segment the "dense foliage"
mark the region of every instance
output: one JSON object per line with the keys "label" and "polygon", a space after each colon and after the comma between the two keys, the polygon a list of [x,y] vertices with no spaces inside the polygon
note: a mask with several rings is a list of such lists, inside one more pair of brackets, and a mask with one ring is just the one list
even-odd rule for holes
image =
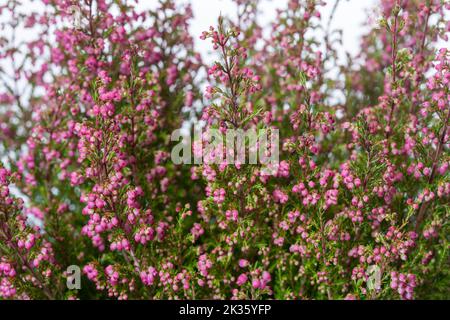
{"label": "dense foliage", "polygon": [[[220,17],[217,25],[199,35],[190,34],[191,8],[176,1],[160,0],[156,8],[141,10],[133,0],[41,0],[43,9],[32,13],[20,0],[8,0],[0,6],[0,299],[411,299],[450,298],[449,237],[449,138],[450,96],[449,3],[442,0],[380,0],[380,18],[363,37],[359,54],[342,62],[338,57],[341,35],[329,27],[339,0],[330,17],[320,17],[321,0],[289,0],[266,32],[259,19],[258,0],[236,0],[237,18]],[[273,175],[264,174],[261,165],[238,163],[175,164],[171,159],[173,130],[202,122],[205,131],[260,128],[280,130],[280,160]],[[211,43],[217,62],[206,66],[193,43],[198,37]],[[74,264],[82,269],[81,290],[67,288],[67,268]]]}

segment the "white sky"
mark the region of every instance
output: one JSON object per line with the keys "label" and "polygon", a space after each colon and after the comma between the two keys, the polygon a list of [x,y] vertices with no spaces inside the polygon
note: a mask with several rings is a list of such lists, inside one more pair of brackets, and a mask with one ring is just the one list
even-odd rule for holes
{"label": "white sky", "polygon": [[[367,19],[366,9],[373,8],[376,4],[376,0],[341,0],[335,14],[331,28],[343,29],[343,44],[344,50],[354,54],[358,52],[360,36],[365,32],[362,26]],[[191,0],[194,14],[194,19],[191,25],[191,31],[196,40],[197,49],[204,55],[206,62],[211,60],[206,56],[210,49],[210,42],[200,40],[199,37],[202,32],[208,29],[211,25],[216,26],[219,14],[235,17],[236,13],[236,9],[232,0]],[[261,0],[260,9],[262,13],[260,17],[260,22],[264,25],[269,25],[275,18],[277,8],[285,8],[288,0]],[[323,22],[325,25],[336,0],[325,0],[327,4],[321,8]],[[141,0],[144,7],[151,7],[157,3],[156,0]],[[185,3],[185,0],[177,0],[181,3]]]}
{"label": "white sky", "polygon": [[[343,29],[343,50],[340,55],[344,57],[344,50],[354,54],[358,52],[359,42],[360,36],[364,33],[363,24],[367,19],[367,14],[366,9],[372,8],[376,6],[377,0],[340,0],[340,2],[332,23],[331,29]],[[199,39],[200,34],[211,26],[217,24],[217,20],[220,14],[234,17],[236,12],[235,4],[230,0],[175,0],[179,3],[191,2],[193,8],[194,18],[191,24],[191,32],[195,39],[197,48],[203,55],[206,62],[210,62],[212,58],[207,55],[210,49],[210,43]],[[263,25],[268,26],[275,18],[277,8],[285,8],[288,0],[262,0],[259,9],[261,10],[260,21]],[[23,4],[19,10],[24,12],[41,8],[42,2],[34,0],[23,0]],[[326,24],[331,11],[336,0],[325,0],[327,6],[321,7],[321,11],[323,24]],[[141,9],[156,7],[158,0],[137,0]],[[23,38],[27,38],[27,34],[19,35]]]}
{"label": "white sky", "polygon": [[[339,53],[340,57],[344,57],[346,51],[353,55],[357,53],[360,43],[360,37],[365,31],[363,25],[368,19],[367,9],[372,9],[377,6],[378,0],[340,0],[339,6],[332,23],[331,29],[343,29],[343,50]],[[176,2],[181,3],[191,2],[194,13],[194,18],[191,24],[191,31],[196,41],[197,49],[201,52],[204,57],[206,62],[210,62],[212,58],[207,55],[210,48],[210,43],[199,39],[201,32],[207,30],[209,26],[217,24],[217,19],[220,14],[234,17],[236,12],[235,4],[230,0],[175,0]],[[262,0],[259,8],[262,13],[260,17],[260,22],[264,25],[269,25],[274,19],[276,14],[275,9],[287,7],[286,6],[288,0]],[[322,23],[326,24],[331,11],[336,1],[337,0],[325,0],[327,6],[321,7]],[[22,0],[23,4],[20,10],[24,12],[37,9],[42,5],[41,1],[33,0]],[[155,7],[159,1],[156,0],[134,0],[139,3],[139,7],[143,9]],[[379,18],[372,13],[371,19],[375,21]],[[25,38],[27,35],[21,35]]]}
{"label": "white sky", "polygon": [[[344,48],[352,53],[356,53],[359,45],[359,38],[362,33],[361,26],[366,19],[366,15],[363,9],[373,6],[375,0],[341,0],[337,9],[331,28],[336,28],[343,29],[344,33]],[[211,25],[216,25],[218,17],[220,13],[235,16],[235,8],[231,0],[193,0],[192,2],[194,13],[194,21],[191,27],[193,34],[198,35],[205,30]],[[276,11],[277,8],[282,8],[286,6],[287,0],[262,0],[261,6],[262,16],[261,23],[268,24],[275,19]],[[321,12],[323,20],[325,24],[336,0],[328,0],[326,6],[321,8]],[[209,46],[209,43],[202,42],[197,45],[202,52]]]}

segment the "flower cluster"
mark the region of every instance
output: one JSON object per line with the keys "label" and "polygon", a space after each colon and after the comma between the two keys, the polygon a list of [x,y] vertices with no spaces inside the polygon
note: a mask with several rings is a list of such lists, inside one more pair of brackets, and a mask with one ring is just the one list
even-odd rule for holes
{"label": "flower cluster", "polygon": [[[449,176],[450,98],[449,4],[439,0],[380,0],[381,18],[363,37],[359,54],[343,62],[339,59],[340,33],[329,29],[337,4],[327,21],[321,14],[325,1],[289,0],[265,33],[259,18],[259,0],[236,0],[237,18],[220,17],[217,25],[197,36],[188,30],[193,15],[191,7],[172,0],[160,0],[156,8],[145,10],[124,0],[42,1],[42,10],[21,14],[19,1],[7,0],[0,8],[0,29],[7,31],[0,38],[0,299],[370,299],[448,298],[449,277],[448,250],[450,180]],[[279,162],[271,165],[272,175],[262,163],[215,161],[232,150],[222,142],[210,150],[197,140],[192,146],[193,155],[206,154],[203,164],[177,164],[171,160],[173,131],[195,123],[204,126],[203,143],[214,131],[226,134],[232,130],[280,132]],[[211,42],[216,62],[205,66],[193,43],[198,39]],[[80,266],[83,287],[79,290],[67,288],[67,266]],[[16,32],[33,29],[35,36],[17,43]],[[244,139],[245,155],[264,146]],[[74,7],[80,14],[80,21],[73,23]],[[272,154],[270,147],[258,156]]]}

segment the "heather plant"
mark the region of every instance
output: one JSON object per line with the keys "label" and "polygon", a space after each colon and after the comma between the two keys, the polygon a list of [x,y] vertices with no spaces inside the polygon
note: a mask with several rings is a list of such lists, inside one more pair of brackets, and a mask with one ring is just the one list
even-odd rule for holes
{"label": "heather plant", "polygon": [[[447,299],[449,295],[449,145],[450,52],[448,46],[450,5],[440,0],[380,0],[380,20],[364,34],[359,53],[343,62],[338,59],[339,35],[320,14],[325,1],[289,0],[269,26],[262,25],[257,1],[235,1],[237,18],[224,17],[200,35],[191,34],[188,27],[193,16],[190,6],[171,0],[160,0],[155,8],[145,10],[128,0],[42,1],[42,10],[30,13],[19,0],[9,0],[1,6],[0,97],[0,299]],[[193,122],[202,128],[201,138],[190,145],[194,157],[203,156],[203,162],[179,163],[170,158],[175,144],[171,134],[182,127],[191,135]],[[252,131],[281,138],[276,148],[244,134],[242,158],[235,162],[234,140],[208,145],[213,135]],[[210,42],[216,62],[205,66],[193,43],[195,38]],[[80,289],[65,285],[71,278],[68,266],[78,266],[82,272]],[[255,149],[260,157],[278,156],[276,163],[248,162]],[[17,33],[33,29],[36,36],[17,41]],[[330,20],[339,4],[336,0]]]}

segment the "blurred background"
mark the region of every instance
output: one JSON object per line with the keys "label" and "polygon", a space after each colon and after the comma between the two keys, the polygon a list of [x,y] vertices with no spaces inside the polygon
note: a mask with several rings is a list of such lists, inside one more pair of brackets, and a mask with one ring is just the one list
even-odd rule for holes
{"label": "blurred background", "polygon": [[[344,57],[344,52],[348,52],[353,55],[357,53],[359,46],[359,38],[367,28],[364,24],[377,22],[378,17],[370,17],[372,21],[368,21],[368,9],[373,9],[377,5],[377,0],[325,0],[326,5],[321,8],[322,22],[324,26],[328,24],[328,20],[335,4],[338,2],[334,16],[330,25],[331,29],[341,29],[343,32],[343,49],[339,56]],[[210,61],[211,57],[208,54],[210,47],[210,43],[199,39],[201,32],[207,30],[211,25],[216,26],[218,18],[220,14],[232,17],[236,17],[236,8],[233,0],[191,0],[194,16],[194,20],[191,26],[191,33],[196,36],[197,47],[204,57],[206,61]],[[286,8],[288,0],[261,0],[260,9],[261,13],[260,18],[261,25],[268,26],[276,19],[276,9]],[[140,6],[144,7],[149,7],[156,6],[157,1],[153,0],[140,1]],[[185,0],[177,0],[181,3],[185,3]]]}
{"label": "blurred background", "polygon": [[[337,1],[338,3],[334,16],[330,25],[331,29],[339,29],[343,31],[343,45],[339,56],[344,57],[346,51],[352,55],[356,54],[359,46],[359,38],[367,29],[367,24],[376,23],[378,18],[372,12],[369,16],[368,9],[374,9],[377,5],[377,0],[325,0],[326,5],[321,7],[322,23],[325,27]],[[218,18],[220,14],[232,17],[236,17],[236,8],[235,3],[231,0],[175,0],[182,5],[187,2],[191,3],[194,15],[194,19],[191,25],[191,34],[195,36],[197,48],[202,54],[206,62],[210,62],[213,58],[208,54],[211,47],[209,41],[203,41],[199,39],[201,32],[206,30],[211,26],[216,26]],[[287,4],[288,0],[261,0],[260,6],[260,23],[264,26],[269,26],[274,20],[276,16],[276,10],[285,8]],[[34,10],[39,10],[42,6],[41,1],[31,0],[22,0],[21,11]],[[138,7],[143,9],[157,7],[158,0],[136,0]],[[22,37],[28,37],[24,33]]]}

